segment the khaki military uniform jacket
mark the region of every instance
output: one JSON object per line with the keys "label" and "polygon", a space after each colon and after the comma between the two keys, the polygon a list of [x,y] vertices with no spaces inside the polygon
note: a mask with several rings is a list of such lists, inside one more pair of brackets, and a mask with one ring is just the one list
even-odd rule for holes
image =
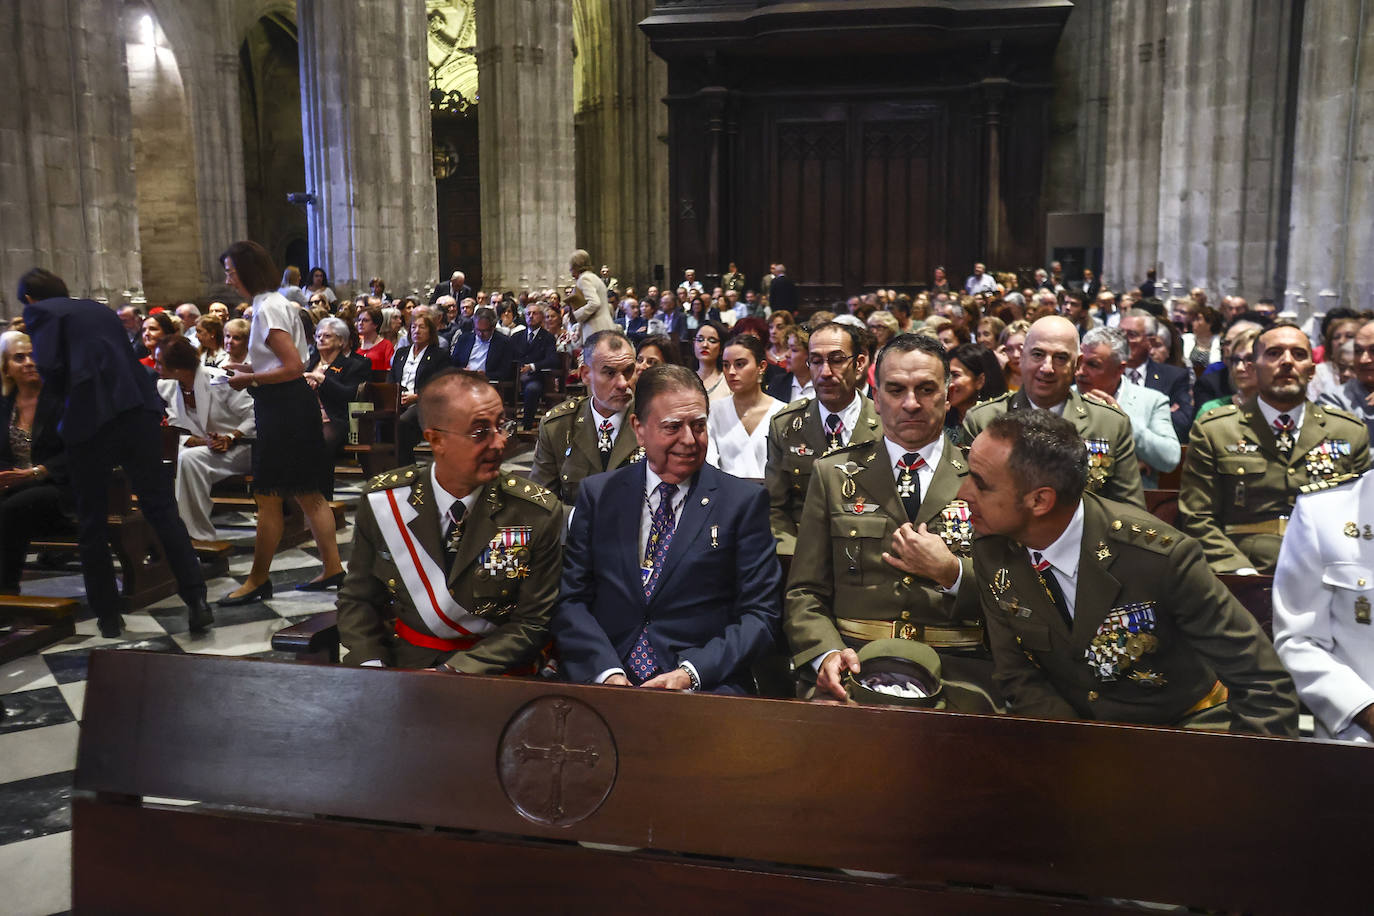
{"label": "khaki military uniform jacket", "polygon": [[[395,514],[401,519],[414,515],[404,529],[415,549],[428,557],[441,575],[445,564],[441,521],[433,495],[430,464],[424,463],[385,473],[369,481],[358,504],[352,552],[337,602],[339,632],[347,663],[356,665],[375,659],[396,667],[431,667],[442,661],[463,673],[498,674],[535,660],[549,640],[548,622],[560,587],[563,508],[552,493],[523,478],[505,475],[485,485],[464,520],[462,537],[445,581],[424,580],[418,589],[407,588],[407,576],[414,577],[417,566],[408,556],[398,555],[383,534],[370,494],[389,491],[396,501]],[[431,601],[425,589],[445,590],[469,616],[447,614],[449,619],[484,633],[474,647],[456,652],[418,647],[395,636],[391,617],[422,634],[455,638],[447,633],[433,633],[434,609],[417,607],[416,591]],[[381,502],[385,511],[392,511],[389,500]]]}
{"label": "khaki military uniform jacket", "polygon": [[1032,566],[1027,549],[1004,536],[981,537],[974,542],[974,567],[996,666],[996,679],[1013,712],[1026,716],[1085,719],[1159,725],[1180,725],[1221,680],[1230,693],[1224,707],[1232,731],[1296,736],[1298,710],[1295,687],[1255,620],[1207,567],[1199,543],[1139,509],[1084,494],[1084,520],[1072,631],[1064,622]]}
{"label": "khaki military uniform jacket", "polygon": [[1347,412],[1306,401],[1302,426],[1289,458],[1280,457],[1274,433],[1254,400],[1241,407],[1227,406],[1211,411],[1196,423],[1191,434],[1179,494],[1180,528],[1200,541],[1213,571],[1229,572],[1249,567],[1266,574],[1274,572],[1282,538],[1279,531],[1240,530],[1289,516],[1302,486],[1370,468],[1368,432],[1363,422]]}
{"label": "khaki military uniform jacket", "polygon": [[[774,415],[770,423],[767,445],[766,483],[770,498],[770,525],[778,544],[777,553],[790,557],[795,553],[797,531],[810,482],[813,463],[828,450],[829,436],[822,423],[820,403],[814,398],[802,398],[791,403]],[[882,439],[881,425],[870,400],[861,396],[861,411],[847,445],[862,445]]]}
{"label": "khaki military uniform jacket", "polygon": [[[1070,390],[1062,416],[1073,424],[1089,449],[1089,473],[1088,490],[1104,498],[1145,507],[1144,495],[1130,420],[1120,409],[1081,396],[1078,392]],[[996,418],[1010,411],[1035,409],[1024,391],[1015,391],[977,405],[968,411],[964,423],[964,441],[971,443],[978,433]]]}
{"label": "khaki military uniform jacket", "polygon": [[880,440],[839,449],[816,462],[797,537],[784,611],[784,629],[798,669],[826,652],[845,649],[835,618],[896,622],[909,626],[888,634],[940,645],[939,633],[925,633],[925,628],[981,630],[982,616],[971,561],[972,530],[966,504],[956,496],[968,469],[958,448],[947,441],[913,524],[942,535],[964,568],[958,596],[944,593],[934,582],[907,574],[884,561],[881,554],[890,550],[894,533],[908,520],[884,443]]}
{"label": "khaki military uniform jacket", "polygon": [[[597,447],[597,427],[600,419],[595,416],[589,395],[569,399],[549,410],[541,421],[530,477],[536,483],[552,491],[568,506],[575,506],[581,481],[588,476],[603,472],[601,454]],[[640,460],[644,454],[639,448],[627,411],[612,449],[606,470],[613,470]]]}

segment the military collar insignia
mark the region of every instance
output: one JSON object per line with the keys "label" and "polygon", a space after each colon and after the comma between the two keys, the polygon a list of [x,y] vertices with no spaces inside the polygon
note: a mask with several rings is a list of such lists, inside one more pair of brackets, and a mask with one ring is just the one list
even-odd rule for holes
{"label": "military collar insignia", "polygon": [[861,497],[854,501],[842,504],[845,511],[858,515],[862,515],[876,512],[878,508],[877,504],[867,502]]}
{"label": "military collar insignia", "polygon": [[1099,541],[1096,551],[1096,558],[1100,561],[1105,561],[1111,558],[1112,554],[1104,541]]}
{"label": "military collar insignia", "polygon": [[1352,538],[1360,538],[1360,531],[1356,522],[1352,521],[1345,522],[1344,531],[1345,536]]}

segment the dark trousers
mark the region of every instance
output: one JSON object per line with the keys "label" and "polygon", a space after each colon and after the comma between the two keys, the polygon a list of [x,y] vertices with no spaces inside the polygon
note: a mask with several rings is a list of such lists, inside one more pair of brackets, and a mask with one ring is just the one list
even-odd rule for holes
{"label": "dark trousers", "polygon": [[419,404],[415,403],[404,409],[399,416],[397,427],[397,467],[403,467],[414,463],[414,450],[423,438],[423,433],[420,421]]}
{"label": "dark trousers", "polygon": [[522,373],[520,379],[522,391],[523,407],[523,427],[528,430],[535,426],[538,408],[545,392],[545,381],[543,372],[536,370],[534,372]]}
{"label": "dark trousers", "polygon": [[12,490],[0,502],[0,592],[18,594],[24,561],[32,537],[57,534],[69,531],[73,523],[67,512],[68,497],[64,488],[52,483],[40,483]]}
{"label": "dark trousers", "polygon": [[88,601],[92,610],[101,618],[113,618],[121,609],[109,539],[108,512],[108,487],[113,468],[120,465],[139,500],[139,507],[159,539],[184,601],[204,595],[204,576],[184,524],[180,519],[174,498],[172,472],[162,461],[161,433],[157,414],[134,408],[101,427],[89,441],[68,446],[68,459],[78,518],[80,555]]}

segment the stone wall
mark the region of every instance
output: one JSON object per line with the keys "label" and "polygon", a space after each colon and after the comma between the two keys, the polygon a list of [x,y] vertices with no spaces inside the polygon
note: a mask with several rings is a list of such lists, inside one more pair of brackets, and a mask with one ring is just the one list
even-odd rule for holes
{"label": "stone wall", "polygon": [[1123,65],[1113,41],[1115,29],[1112,0],[1077,0],[1061,35],[1054,62],[1055,93],[1052,105],[1048,171],[1045,188],[1047,212],[1098,213],[1103,211],[1107,163],[1107,125],[1109,92]]}

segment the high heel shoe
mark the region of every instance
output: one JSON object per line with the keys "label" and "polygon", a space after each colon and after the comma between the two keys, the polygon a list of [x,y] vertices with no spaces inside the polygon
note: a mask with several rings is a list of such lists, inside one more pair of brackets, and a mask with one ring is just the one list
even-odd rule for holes
{"label": "high heel shoe", "polygon": [[295,586],[295,590],[302,591],[323,591],[333,588],[341,587],[345,577],[345,572],[341,571],[332,576],[316,581],[311,581],[299,584]]}
{"label": "high heel shoe", "polygon": [[239,606],[272,598],[273,594],[273,587],[272,582],[268,580],[257,588],[238,597],[234,597],[231,593],[220,600],[219,605],[223,607]]}

